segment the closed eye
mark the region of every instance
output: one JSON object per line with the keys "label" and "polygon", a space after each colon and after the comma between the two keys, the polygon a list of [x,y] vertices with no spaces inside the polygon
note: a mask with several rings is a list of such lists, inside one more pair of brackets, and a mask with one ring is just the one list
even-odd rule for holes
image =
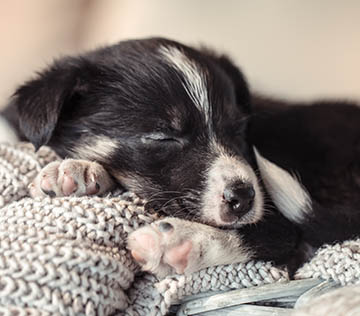
{"label": "closed eye", "polygon": [[157,144],[161,144],[161,143],[165,145],[166,143],[171,144],[171,143],[183,146],[185,141],[181,138],[176,137],[160,132],[154,132],[156,133],[151,133],[141,136],[141,141],[145,144],[150,144],[154,143]]}

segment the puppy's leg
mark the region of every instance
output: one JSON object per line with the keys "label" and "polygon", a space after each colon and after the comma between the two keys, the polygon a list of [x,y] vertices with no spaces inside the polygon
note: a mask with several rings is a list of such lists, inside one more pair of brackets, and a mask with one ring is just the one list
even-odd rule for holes
{"label": "puppy's leg", "polygon": [[53,162],[45,166],[29,186],[30,194],[32,197],[45,196],[47,195],[52,197],[71,196],[79,196],[101,194],[111,189],[115,184],[105,169],[99,163],[82,160],[67,159],[67,160]]}
{"label": "puppy's leg", "polygon": [[142,267],[142,269],[153,273],[160,278],[176,273],[191,273],[210,266],[248,261],[252,257],[252,253],[243,243],[240,236],[232,231],[226,231],[209,226],[176,218],[166,218],[139,229],[129,235],[128,242],[128,247],[133,257]]}

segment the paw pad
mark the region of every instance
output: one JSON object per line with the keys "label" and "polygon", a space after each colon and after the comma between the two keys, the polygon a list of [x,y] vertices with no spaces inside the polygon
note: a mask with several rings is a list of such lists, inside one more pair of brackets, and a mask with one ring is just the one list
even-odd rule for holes
{"label": "paw pad", "polygon": [[164,221],[162,222],[160,222],[158,228],[159,226],[159,231],[162,232],[169,232],[173,230],[173,226],[169,223]]}
{"label": "paw pad", "polygon": [[156,222],[152,224],[139,229],[129,235],[128,242],[128,246],[134,259],[146,270],[155,273],[159,276],[176,273],[184,273],[189,264],[189,258],[190,254],[193,249],[193,243],[190,236],[184,236],[180,226],[175,225],[176,219],[170,219]]}
{"label": "paw pad", "polygon": [[58,197],[65,196],[79,196],[101,194],[111,189],[114,185],[113,180],[102,166],[95,162],[91,162],[83,160],[75,160],[69,159],[61,162],[57,161],[51,163],[44,167],[35,179],[29,186],[30,195],[33,197],[42,196]]}

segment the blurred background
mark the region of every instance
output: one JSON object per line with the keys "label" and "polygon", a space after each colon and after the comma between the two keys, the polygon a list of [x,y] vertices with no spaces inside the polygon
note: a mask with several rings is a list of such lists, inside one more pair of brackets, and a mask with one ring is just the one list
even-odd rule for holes
{"label": "blurred background", "polygon": [[299,99],[304,100],[327,97],[360,99],[360,1],[354,0],[337,1],[333,0],[280,0],[274,1],[258,0],[63,0],[0,0],[0,104],[5,104],[7,99],[17,86],[50,63],[53,59],[68,54],[77,54],[85,50],[126,39],[153,36],[165,36],[193,45],[203,44],[229,54],[245,73],[252,88],[274,96],[280,95],[290,99]]}

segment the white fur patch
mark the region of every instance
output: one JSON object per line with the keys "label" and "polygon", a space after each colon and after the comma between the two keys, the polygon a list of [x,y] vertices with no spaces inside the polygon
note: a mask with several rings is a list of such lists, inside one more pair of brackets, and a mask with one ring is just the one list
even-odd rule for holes
{"label": "white fur patch", "polygon": [[[218,154],[218,158],[214,161],[208,170],[207,173],[206,187],[202,202],[202,219],[206,222],[221,226],[224,225],[234,225],[234,226],[257,222],[262,217],[264,204],[263,199],[263,194],[255,173],[246,161],[240,160],[236,157],[229,155],[224,148],[213,142],[213,151]],[[228,223],[223,221],[220,216],[223,205],[223,195],[225,187],[229,184],[239,180],[253,186],[255,193],[254,203],[252,209],[245,215],[236,221],[236,223]]]}
{"label": "white fur patch", "polygon": [[264,182],[264,184],[274,203],[285,217],[287,217],[290,221],[301,224],[308,212],[312,211],[312,204],[311,199],[307,191],[295,177],[291,175],[285,170],[266,159],[254,148],[255,153],[260,173]]}
{"label": "white fur patch", "polygon": [[163,54],[171,65],[172,65],[183,75],[184,79],[183,85],[187,93],[199,111],[205,115],[206,122],[211,126],[211,108],[209,103],[207,86],[205,73],[197,67],[196,63],[192,61],[181,51],[178,48],[169,46],[170,47],[162,46],[160,49],[161,54]]}
{"label": "white fur patch", "polygon": [[5,142],[13,144],[14,143],[18,142],[18,139],[15,132],[9,123],[4,118],[0,116],[0,143]]}
{"label": "white fur patch", "polygon": [[74,154],[74,158],[103,161],[106,156],[111,156],[118,147],[117,142],[110,138],[105,136],[91,136],[93,137],[83,140],[77,144],[75,148],[71,148]]}
{"label": "white fur patch", "polygon": [[[129,235],[128,242],[128,248],[139,257],[142,268],[155,274],[160,278],[176,273],[180,273],[189,274],[211,266],[236,263],[249,261],[253,255],[252,251],[245,246],[237,233],[229,230],[222,230],[198,223],[175,218],[168,217],[162,221],[155,222],[136,230]],[[173,233],[161,232],[158,225],[164,221],[173,226]],[[190,251],[182,254],[174,249],[186,243],[190,246]],[[181,271],[177,271],[179,268],[179,262],[181,262]],[[178,256],[177,260],[174,256]]]}

